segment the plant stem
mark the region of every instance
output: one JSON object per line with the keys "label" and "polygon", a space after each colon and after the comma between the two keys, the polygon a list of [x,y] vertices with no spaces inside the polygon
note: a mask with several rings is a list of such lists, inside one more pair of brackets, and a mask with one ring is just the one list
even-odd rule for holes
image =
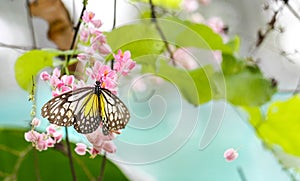
{"label": "plant stem", "polygon": [[[113,23],[112,30],[114,30],[116,25],[116,0],[114,0],[114,14]],[[114,59],[112,59],[111,62],[111,69],[113,69],[114,65]]]}
{"label": "plant stem", "polygon": [[104,177],[104,173],[106,162],[106,153],[105,151],[102,159],[102,164],[101,165],[100,174],[98,180],[98,181],[102,181]]}
{"label": "plant stem", "polygon": [[151,19],[154,24],[155,24],[155,28],[156,28],[160,36],[163,41],[166,48],[170,56],[171,62],[172,60],[173,65],[176,65],[174,60],[173,53],[170,48],[165,35],[159,25],[157,21],[157,19],[155,11],[155,6],[152,1],[153,0],[149,0],[150,7],[151,13]]}
{"label": "plant stem", "polygon": [[76,181],[76,176],[73,162],[71,150],[70,145],[68,134],[68,130],[67,127],[65,127],[66,137],[67,150],[68,154],[69,162],[72,175],[73,181]]}
{"label": "plant stem", "polygon": [[[70,50],[73,50],[75,46],[75,41],[76,43],[78,33],[82,22],[82,17],[85,10],[86,10],[87,0],[84,0],[83,5],[83,7],[80,15],[80,19],[79,19],[77,24],[75,28],[74,27],[75,31],[74,34],[70,48]],[[67,67],[69,63],[71,56],[72,55],[68,55],[67,57],[66,66]]]}

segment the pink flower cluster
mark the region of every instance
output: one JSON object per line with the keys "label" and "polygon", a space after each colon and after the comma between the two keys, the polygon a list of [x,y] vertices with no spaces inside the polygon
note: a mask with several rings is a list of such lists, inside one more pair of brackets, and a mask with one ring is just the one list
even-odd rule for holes
{"label": "pink flower cluster", "polygon": [[108,89],[115,94],[116,94],[117,82],[118,76],[121,75],[125,76],[134,68],[136,64],[131,58],[131,53],[128,51],[122,52],[122,50],[119,50],[117,55],[113,54],[114,57],[116,62],[115,61],[114,67],[112,70],[110,66],[108,66],[103,64],[99,61],[96,61],[93,67],[91,68],[87,68],[87,75],[89,75],[93,80],[102,82],[101,83],[101,87],[104,88]]}
{"label": "pink flower cluster", "polygon": [[52,88],[52,96],[55,97],[65,92],[76,89],[79,86],[83,86],[84,84],[81,80],[78,85],[76,84],[75,83],[75,79],[73,75],[65,75],[61,76],[61,73],[59,69],[57,68],[56,67],[53,71],[52,75],[48,74],[46,71],[44,71],[40,74],[40,78],[45,81],[49,81],[50,84]]}
{"label": "pink flower cluster", "polygon": [[[111,53],[111,49],[109,45],[107,43],[105,35],[98,29],[102,26],[102,22],[100,20],[94,19],[95,15],[95,13],[89,11],[85,11],[82,18],[83,22],[83,26],[80,31],[80,38],[81,43],[84,47],[81,48],[84,49],[84,52],[77,55],[78,60],[85,62],[88,61],[96,56],[95,54],[106,55],[110,54]],[[84,46],[84,45],[88,45],[89,46]]]}
{"label": "pink flower cluster", "polygon": [[32,127],[32,129],[24,134],[25,140],[32,143],[33,147],[40,151],[46,150],[50,147],[54,147],[55,143],[59,143],[62,139],[62,133],[58,131],[57,130],[55,125],[51,125],[47,127],[46,132],[47,133],[40,133],[34,130],[34,128],[38,127],[40,124],[40,120],[36,118],[34,118],[31,123]]}
{"label": "pink flower cluster", "polygon": [[86,135],[86,136],[89,141],[92,145],[93,146],[88,148],[87,145],[86,145],[82,143],[77,143],[76,145],[75,152],[79,155],[85,155],[87,151],[91,156],[93,158],[97,155],[101,153],[101,151],[104,151],[108,153],[115,153],[116,151],[116,147],[112,141],[115,137],[113,134],[114,133],[111,133],[107,136],[103,135],[102,130],[100,127],[94,132]]}

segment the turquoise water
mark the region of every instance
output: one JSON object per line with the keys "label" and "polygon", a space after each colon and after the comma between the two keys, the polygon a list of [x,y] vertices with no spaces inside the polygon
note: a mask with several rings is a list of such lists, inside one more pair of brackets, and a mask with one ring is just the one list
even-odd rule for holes
{"label": "turquoise water", "polygon": [[[135,170],[145,172],[156,180],[220,180],[237,181],[241,180],[241,174],[248,180],[263,181],[268,180],[283,181],[290,180],[270,152],[265,150],[253,130],[248,124],[243,116],[241,117],[234,108],[222,101],[211,102],[207,104],[197,107],[192,106],[177,97],[181,97],[173,86],[167,85],[163,85],[160,89],[156,89],[155,95],[148,101],[137,101],[133,99],[131,94],[120,96],[128,106],[132,114],[132,119],[125,130],[115,141],[118,147],[116,155],[108,155],[116,163]],[[0,105],[0,127],[20,127],[24,128],[28,127],[30,116],[31,104],[28,100],[27,92],[21,91],[2,92],[0,96],[1,100]],[[209,143],[206,147],[201,145],[205,131],[210,131],[215,132],[212,127],[207,128],[208,123],[211,121],[215,114],[220,114],[218,110],[223,110],[221,123],[217,121],[215,125],[220,126],[216,134],[212,133],[208,136],[214,139],[205,141]],[[41,114],[39,110],[42,104],[46,102],[50,97],[49,90],[43,85],[39,85],[37,97],[38,105],[38,115]],[[224,151],[230,147],[239,148],[239,158],[231,163],[226,162],[223,157]],[[77,134],[73,134],[73,139],[81,139],[84,137]]]}

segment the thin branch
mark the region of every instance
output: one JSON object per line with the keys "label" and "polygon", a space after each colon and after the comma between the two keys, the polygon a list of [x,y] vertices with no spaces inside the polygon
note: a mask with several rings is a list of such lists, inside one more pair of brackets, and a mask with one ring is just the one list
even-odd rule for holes
{"label": "thin branch", "polygon": [[[70,50],[73,50],[75,46],[75,41],[76,43],[78,33],[82,22],[82,18],[83,14],[86,9],[87,1],[89,0],[84,0],[83,3],[83,7],[80,15],[80,19],[79,19],[77,24],[75,28],[74,28],[75,30],[71,45],[70,46]],[[66,63],[66,67],[67,67],[71,58],[71,55],[68,55]]]}
{"label": "thin branch", "polygon": [[160,36],[163,41],[166,48],[170,56],[171,62],[172,60],[173,65],[175,65],[174,56],[173,58],[173,53],[170,48],[165,35],[159,25],[157,21],[156,13],[155,12],[155,6],[152,1],[153,0],[149,0],[150,7],[151,13],[151,19],[153,23],[154,23],[157,30]]}
{"label": "thin branch", "polygon": [[69,161],[72,175],[73,181],[76,181],[76,176],[75,172],[74,165],[73,161],[72,156],[70,145],[68,133],[68,128],[66,127],[65,126],[66,138],[67,149]]}
{"label": "thin branch", "polygon": [[283,0],[285,4],[292,14],[300,21],[300,16],[297,12],[288,2],[288,0]]}
{"label": "thin branch", "polygon": [[101,165],[100,174],[98,180],[98,181],[102,181],[104,177],[104,173],[106,162],[106,153],[105,151],[102,159],[102,164]]}
{"label": "thin branch", "polygon": [[[113,17],[114,15],[113,19],[113,23],[112,30],[114,30],[116,26],[116,4],[117,4],[116,0],[114,0],[114,12]],[[114,59],[112,59],[111,62],[111,69],[113,69],[114,65]]]}
{"label": "thin branch", "polygon": [[36,39],[35,36],[34,32],[34,28],[32,20],[32,15],[29,5],[30,7],[30,1],[28,0],[26,1],[27,5],[26,8],[27,6],[28,17],[28,21],[31,32],[32,39],[33,43],[33,48],[36,49],[37,47]]}

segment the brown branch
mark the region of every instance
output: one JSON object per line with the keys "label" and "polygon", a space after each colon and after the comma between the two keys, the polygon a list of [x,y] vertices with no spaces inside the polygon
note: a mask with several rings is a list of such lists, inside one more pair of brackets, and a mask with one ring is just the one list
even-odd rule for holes
{"label": "brown branch", "polygon": [[27,6],[25,7],[27,7],[28,17],[28,21],[29,25],[32,38],[33,48],[35,49],[37,46],[36,40],[34,32],[34,28],[32,20],[32,13],[30,7],[30,1],[28,0],[26,2]]}

